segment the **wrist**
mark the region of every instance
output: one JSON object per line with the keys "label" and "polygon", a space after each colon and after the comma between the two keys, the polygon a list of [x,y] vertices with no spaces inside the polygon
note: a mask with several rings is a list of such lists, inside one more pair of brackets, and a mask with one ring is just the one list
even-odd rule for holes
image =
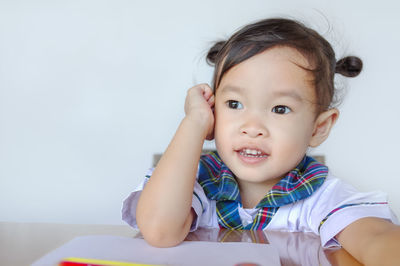
{"label": "wrist", "polygon": [[209,131],[210,125],[210,119],[206,117],[208,116],[198,114],[194,115],[186,115],[182,122],[183,123],[189,126],[204,137],[204,139],[205,139]]}

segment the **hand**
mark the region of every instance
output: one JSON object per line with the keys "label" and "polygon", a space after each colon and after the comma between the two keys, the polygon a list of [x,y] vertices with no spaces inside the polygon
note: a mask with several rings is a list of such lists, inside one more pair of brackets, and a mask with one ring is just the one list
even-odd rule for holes
{"label": "hand", "polygon": [[204,128],[207,133],[206,140],[213,140],[214,122],[214,115],[213,111],[214,103],[214,95],[212,89],[206,84],[200,84],[195,86],[188,90],[185,102],[185,113],[187,118],[193,119],[197,122],[199,126]]}

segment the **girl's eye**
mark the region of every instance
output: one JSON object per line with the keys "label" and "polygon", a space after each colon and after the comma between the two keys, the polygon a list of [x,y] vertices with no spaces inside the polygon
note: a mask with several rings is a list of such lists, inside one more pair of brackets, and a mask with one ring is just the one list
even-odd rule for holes
{"label": "girl's eye", "polygon": [[272,108],[272,112],[279,114],[286,114],[292,111],[291,110],[289,107],[283,105],[279,105],[277,106],[276,106]]}
{"label": "girl's eye", "polygon": [[228,107],[232,109],[242,109],[243,107],[243,105],[238,101],[232,100],[228,100],[227,103]]}

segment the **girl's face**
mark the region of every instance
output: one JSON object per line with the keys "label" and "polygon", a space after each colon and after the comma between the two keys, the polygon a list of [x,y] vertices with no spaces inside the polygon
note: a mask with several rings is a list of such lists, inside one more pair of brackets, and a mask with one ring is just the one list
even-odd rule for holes
{"label": "girl's face", "polygon": [[218,152],[224,162],[236,176],[240,186],[246,183],[264,185],[269,188],[276,183],[288,172],[298,165],[305,154],[313,134],[316,116],[315,105],[316,98],[314,89],[311,84],[312,76],[305,70],[300,67],[309,67],[307,60],[298,52],[294,49],[286,47],[276,47],[267,50],[233,67],[224,75],[216,92],[215,115],[215,139]]}

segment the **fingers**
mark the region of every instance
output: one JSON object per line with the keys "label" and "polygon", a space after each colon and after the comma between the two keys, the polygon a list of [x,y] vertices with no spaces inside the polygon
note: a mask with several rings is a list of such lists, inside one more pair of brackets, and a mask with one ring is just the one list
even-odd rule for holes
{"label": "fingers", "polygon": [[198,119],[202,121],[207,121],[205,126],[209,129],[207,131],[208,133],[206,139],[210,140],[213,139],[214,121],[214,113],[215,97],[213,91],[209,85],[205,84],[200,84],[193,87],[188,90],[185,102],[185,113],[187,117]]}
{"label": "fingers", "polygon": [[206,100],[210,107],[213,107],[215,102],[215,99],[212,88],[207,84],[200,84],[197,86],[201,89],[204,99]]}
{"label": "fingers", "polygon": [[207,103],[208,103],[210,107],[214,107],[215,102],[215,98],[213,94],[207,101]]}
{"label": "fingers", "polygon": [[187,91],[187,95],[185,105],[185,111],[187,110],[189,106],[187,105],[190,105],[196,102],[200,103],[205,101],[211,109],[213,107],[215,102],[215,98],[212,90],[210,86],[204,83],[205,84],[199,84],[191,88]]}
{"label": "fingers", "polygon": [[206,84],[201,84],[199,85],[203,92],[203,95],[206,100],[209,101],[209,99],[213,97],[214,96],[211,87]]}
{"label": "fingers", "polygon": [[[214,110],[215,98],[212,88],[207,84],[199,84],[198,86],[202,91],[204,99],[206,100],[210,108],[212,108],[212,112]],[[214,121],[213,119],[213,124],[210,129],[207,135],[206,139],[209,140],[213,140],[214,138]]]}

